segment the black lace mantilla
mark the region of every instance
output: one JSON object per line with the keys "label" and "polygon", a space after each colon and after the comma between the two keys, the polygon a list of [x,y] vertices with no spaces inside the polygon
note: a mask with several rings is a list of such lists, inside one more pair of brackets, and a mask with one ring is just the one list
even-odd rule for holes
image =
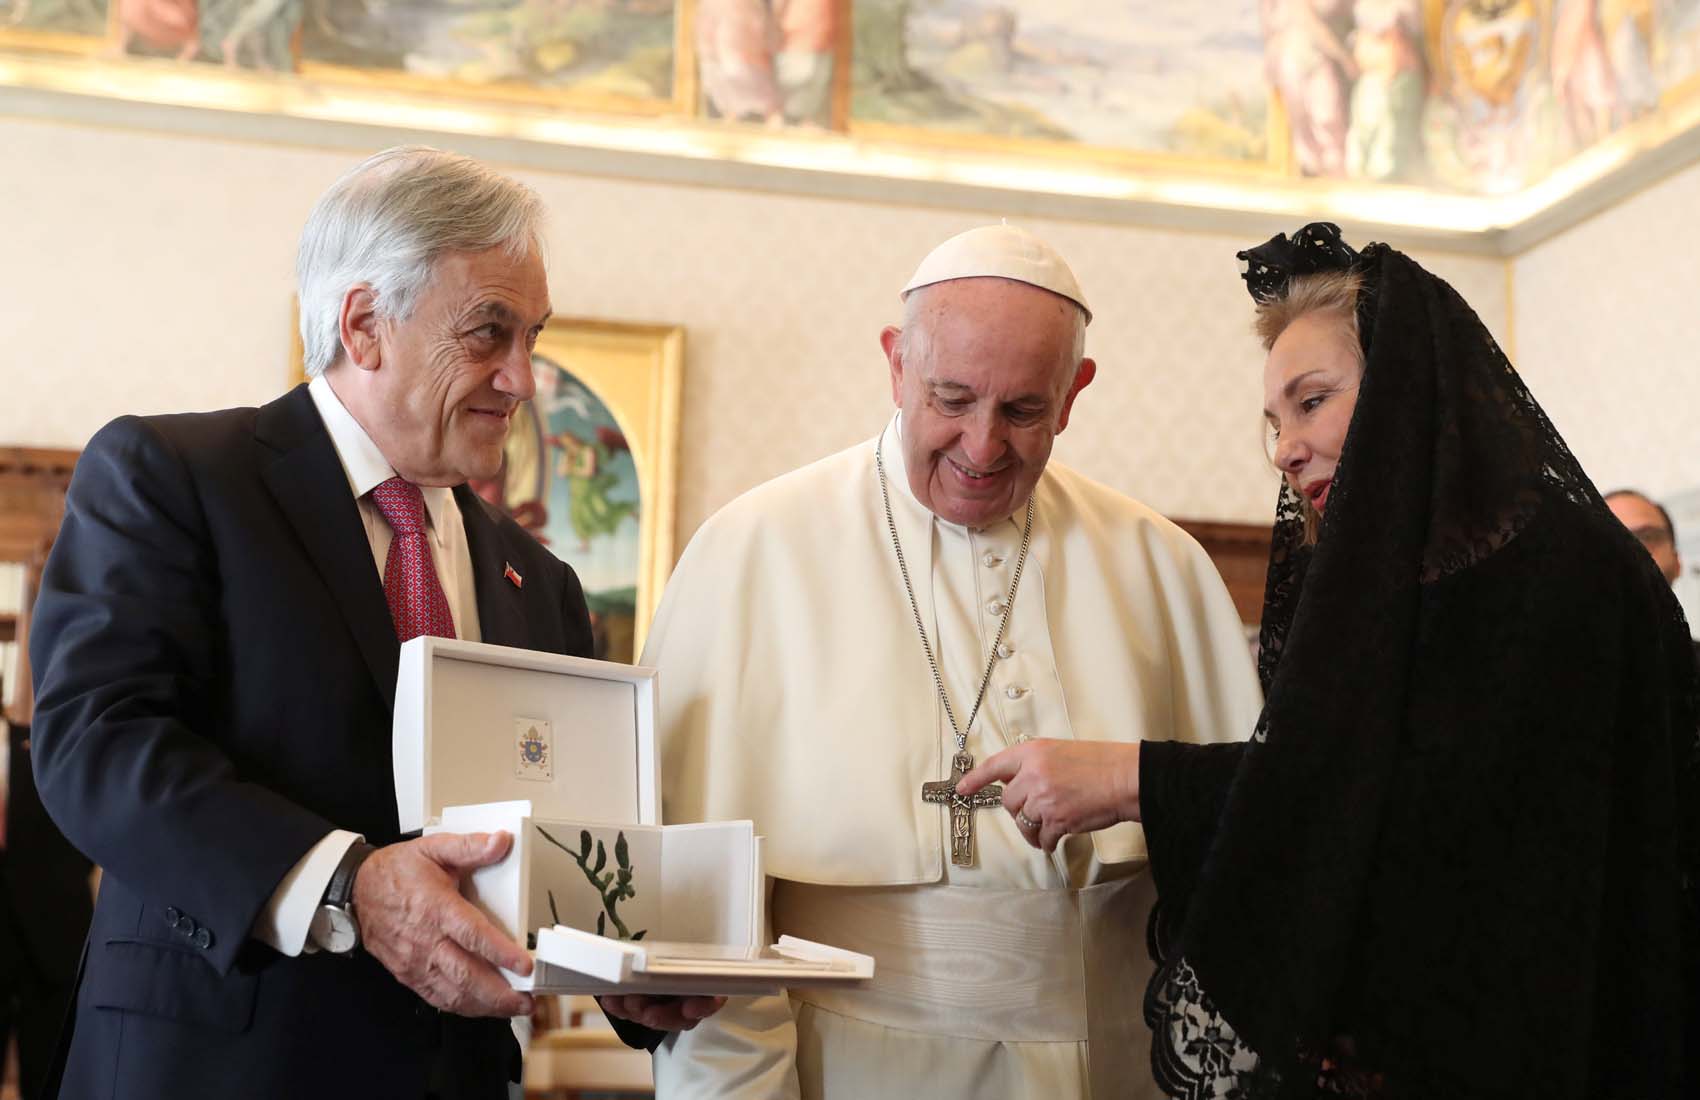
{"label": "black lace mantilla", "polygon": [[[1357,254],[1313,227],[1252,252],[1265,285],[1306,264],[1353,264],[1370,283],[1374,313],[1363,381],[1319,538],[1307,544],[1299,498],[1281,488],[1260,639],[1265,708],[1252,741],[1233,748],[1206,821],[1183,826],[1146,818],[1161,901],[1149,932],[1158,970],[1145,998],[1159,1084],[1185,1100],[1352,1096],[1462,1100],[1517,1097],[1660,1100],[1700,1094],[1684,1060],[1695,1057],[1694,952],[1700,753],[1695,658],[1680,609],[1646,554],[1608,512],[1591,482],[1480,321],[1452,288],[1394,249],[1372,244]],[[1162,839],[1197,834],[1195,863],[1178,870]]]}

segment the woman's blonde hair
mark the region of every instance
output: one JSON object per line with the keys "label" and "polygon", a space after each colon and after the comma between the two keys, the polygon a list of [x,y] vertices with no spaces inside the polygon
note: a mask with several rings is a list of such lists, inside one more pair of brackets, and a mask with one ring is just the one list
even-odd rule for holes
{"label": "woman's blonde hair", "polygon": [[1359,338],[1357,309],[1363,285],[1363,278],[1357,271],[1345,270],[1295,276],[1290,279],[1284,292],[1275,297],[1259,300],[1253,327],[1265,350],[1270,350],[1281,334],[1293,323],[1305,315],[1318,312],[1336,315],[1343,319],[1355,345]]}
{"label": "woman's blonde hair", "polygon": [[[1361,368],[1364,362],[1357,311],[1363,284],[1362,276],[1357,271],[1345,270],[1294,276],[1279,295],[1257,301],[1253,329],[1267,353],[1285,330],[1302,317],[1314,313],[1334,315],[1343,321]],[[1298,499],[1305,523],[1304,543],[1308,545],[1316,543],[1321,517],[1301,494]]]}

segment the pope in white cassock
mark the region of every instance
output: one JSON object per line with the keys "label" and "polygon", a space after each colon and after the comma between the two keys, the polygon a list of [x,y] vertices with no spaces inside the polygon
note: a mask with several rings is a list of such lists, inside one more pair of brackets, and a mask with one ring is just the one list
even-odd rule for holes
{"label": "pope in white cassock", "polygon": [[655,1055],[657,1097],[1153,1097],[1141,1003],[1150,969],[1144,934],[1153,895],[1141,830],[1131,823],[1069,836],[1049,855],[1030,846],[993,791],[971,800],[952,798],[952,778],[1000,749],[1029,739],[1218,741],[1248,736],[1261,702],[1240,625],[1223,584],[1199,545],[1153,511],[1047,459],[1096,365],[1081,354],[1089,307],[1065,261],[1032,234],[993,225],[956,236],[927,257],[903,292],[904,324],[881,333],[898,413],[871,440],[747,492],[706,523],[685,551],[659,609],[643,661],[660,668],[664,816],[675,821],[751,818],[766,838],[770,930],[870,953],[878,960],[872,988],[735,1000],[691,1031],[673,1034]]}

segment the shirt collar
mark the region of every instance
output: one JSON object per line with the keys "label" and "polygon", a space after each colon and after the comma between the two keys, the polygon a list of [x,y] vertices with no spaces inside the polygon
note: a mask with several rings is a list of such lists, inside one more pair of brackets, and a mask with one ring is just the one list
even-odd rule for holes
{"label": "shirt collar", "polygon": [[[321,374],[310,381],[308,390],[323,421],[347,478],[351,493],[357,499],[363,498],[379,484],[397,475],[392,465],[341,401],[325,377]],[[441,532],[446,511],[453,504],[452,489],[445,487],[421,486],[421,492],[434,533]]]}

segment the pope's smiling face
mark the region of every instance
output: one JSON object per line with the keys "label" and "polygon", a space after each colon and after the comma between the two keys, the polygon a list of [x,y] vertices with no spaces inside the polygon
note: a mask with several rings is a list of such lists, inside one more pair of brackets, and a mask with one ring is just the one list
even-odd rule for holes
{"label": "pope's smiling face", "polygon": [[1066,427],[1075,397],[1091,380],[1096,368],[1091,360],[1078,358],[1076,335],[1080,309],[1067,299],[1027,284],[999,278],[968,278],[922,287],[908,312],[908,335],[893,326],[881,334],[889,365],[894,402],[902,409],[902,447],[911,491],[930,511],[949,522],[977,527],[1000,521],[1024,507],[1046,464],[1056,435]]}

